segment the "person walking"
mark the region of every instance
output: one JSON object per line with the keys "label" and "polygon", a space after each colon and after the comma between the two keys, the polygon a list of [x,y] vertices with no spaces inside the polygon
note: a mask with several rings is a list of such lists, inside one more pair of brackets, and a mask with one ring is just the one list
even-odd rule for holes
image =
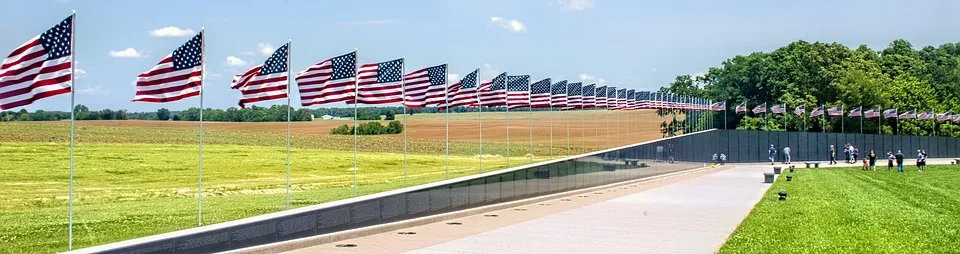
{"label": "person walking", "polygon": [[894,154],[897,166],[897,172],[899,173],[903,173],[903,168],[904,156],[901,150],[897,150],[899,151],[895,154]]}
{"label": "person walking", "polygon": [[791,150],[789,147],[785,147],[783,150],[784,156],[784,160],[785,164],[791,164],[792,161],[791,156]]}
{"label": "person walking", "polygon": [[832,165],[837,163],[836,160],[837,153],[836,149],[834,145],[830,145],[829,148],[829,160],[830,160],[829,164]]}
{"label": "person walking", "polygon": [[850,146],[849,144],[845,144],[844,146],[845,162],[845,163],[850,164]]}
{"label": "person walking", "polygon": [[774,145],[775,144],[771,144],[769,149],[769,155],[770,165],[774,165],[775,157],[777,150]]}
{"label": "person walking", "polygon": [[871,169],[874,171],[876,171],[876,162],[877,156],[874,150],[871,150],[869,154],[868,155],[870,169]]}
{"label": "person walking", "polygon": [[928,154],[927,153],[925,150],[921,150],[921,153],[923,157],[922,164],[922,166],[921,164],[923,170],[926,170]]}
{"label": "person walking", "polygon": [[893,151],[888,151],[888,171],[890,171],[892,170],[894,166],[894,162],[896,159],[896,158],[892,152]]}
{"label": "person walking", "polygon": [[852,145],[850,145],[851,154],[852,162],[850,163],[857,163],[858,159],[858,151],[856,147]]}

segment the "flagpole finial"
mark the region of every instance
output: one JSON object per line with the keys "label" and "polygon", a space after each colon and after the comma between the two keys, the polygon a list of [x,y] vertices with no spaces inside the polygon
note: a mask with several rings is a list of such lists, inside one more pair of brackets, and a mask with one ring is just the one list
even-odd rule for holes
{"label": "flagpole finial", "polygon": [[72,13],[75,14],[76,14],[76,10],[72,10]]}

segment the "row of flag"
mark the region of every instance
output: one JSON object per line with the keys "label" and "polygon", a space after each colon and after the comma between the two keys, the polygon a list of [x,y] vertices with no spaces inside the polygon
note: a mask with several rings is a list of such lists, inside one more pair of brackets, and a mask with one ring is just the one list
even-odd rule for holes
{"label": "row of flag", "polygon": [[[822,105],[810,112],[810,117],[819,117],[825,114],[829,116],[840,116],[872,118],[878,118],[880,117],[887,118],[929,120],[934,119],[938,121],[947,121],[960,122],[960,114],[954,114],[951,109],[943,113],[936,113],[932,110],[918,113],[916,109],[901,113],[896,109],[881,110],[881,108],[868,109],[865,112],[861,106],[853,109],[846,113],[841,105],[829,108]],[[747,102],[743,102],[735,108],[735,113],[741,113],[766,114],[768,108],[766,103],[758,105],[748,111]],[[787,105],[784,103],[769,107],[769,111],[774,114],[784,114],[787,109]],[[723,102],[710,104],[710,111],[724,111],[727,105]],[[806,112],[805,105],[800,105],[794,108],[793,113],[798,116],[803,116]]]}
{"label": "row of flag", "polygon": [[[409,109],[435,106],[440,108],[489,106],[505,106],[509,109],[524,108],[554,108],[567,109],[603,108],[617,110],[664,108],[690,110],[708,110],[710,104],[709,100],[666,93],[642,91],[595,84],[584,85],[580,82],[554,81],[549,78],[533,81],[530,75],[508,75],[505,71],[488,81],[481,81],[478,68],[454,83],[448,84],[446,63],[405,73],[404,58],[381,62],[357,64],[357,50],[309,66],[292,77],[297,83],[302,107],[339,102],[350,104],[381,104],[400,103]],[[0,110],[24,106],[43,98],[71,92],[72,68],[73,23],[75,15],[71,16],[14,50],[0,65]],[[172,102],[200,95],[203,77],[205,46],[205,33],[202,29],[198,34],[166,56],[154,67],[137,75],[134,102]],[[291,41],[278,48],[261,64],[233,77],[230,87],[243,94],[238,104],[243,107],[250,103],[287,98],[289,94]]]}

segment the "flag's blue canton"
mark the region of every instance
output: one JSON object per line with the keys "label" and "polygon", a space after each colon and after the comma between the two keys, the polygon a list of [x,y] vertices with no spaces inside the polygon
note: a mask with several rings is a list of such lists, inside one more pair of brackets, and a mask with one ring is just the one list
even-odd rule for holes
{"label": "flag's blue canton", "polygon": [[636,100],[641,101],[645,100],[649,100],[650,92],[646,91],[641,91],[636,93]]}
{"label": "flag's blue canton", "polygon": [[578,82],[574,83],[569,83],[568,86],[568,95],[573,96],[577,96],[581,95],[582,91],[582,83]]}
{"label": "flag's blue canton", "polygon": [[402,75],[403,59],[398,59],[391,61],[378,63],[377,74],[377,83],[387,83],[398,82],[402,80]]}
{"label": "flag's blue canton", "polygon": [[203,31],[201,32],[183,45],[175,50],[172,55],[173,66],[175,70],[180,70],[189,69],[200,66],[202,57],[202,42],[201,40]]}
{"label": "flag's blue canton", "polygon": [[595,90],[595,97],[604,97],[606,96],[606,92],[607,90],[606,86],[600,86],[602,87],[597,87]]}
{"label": "flag's blue canton", "polygon": [[553,85],[552,89],[551,90],[551,94],[554,95],[567,94],[566,90],[567,88],[567,82],[565,79],[564,81],[560,81]]}
{"label": "flag's blue canton", "polygon": [[636,100],[636,94],[635,90],[631,89],[626,91],[626,98],[632,100]]}
{"label": "flag's blue canton", "polygon": [[48,58],[47,60],[60,58],[62,57],[71,55],[71,37],[73,16],[68,17],[57,25],[50,29],[40,35],[39,41],[45,51],[47,52]]}
{"label": "flag's blue canton", "polygon": [[621,89],[617,90],[617,98],[620,99],[626,99],[626,96],[627,94],[625,89]]}
{"label": "flag's blue canton", "polygon": [[531,85],[531,93],[534,94],[543,94],[550,93],[550,85],[551,81],[548,77],[548,79],[544,79],[535,83]]}
{"label": "flag's blue canton", "polygon": [[507,91],[528,91],[529,87],[530,75],[520,75],[518,76],[508,76]]}
{"label": "flag's blue canton", "polygon": [[437,66],[431,67],[427,69],[428,76],[431,86],[443,86],[446,82],[446,76],[445,78],[446,70],[446,64]]}
{"label": "flag's blue canton", "polygon": [[356,77],[356,51],[351,53],[336,57],[332,59],[332,70],[331,80],[337,80],[347,78]]}
{"label": "flag's blue canton", "polygon": [[477,86],[477,76],[478,70],[475,70],[475,71],[468,74],[461,79],[461,89],[476,88]]}
{"label": "flag's blue canton", "polygon": [[616,98],[616,87],[608,87],[607,92],[607,98]]}
{"label": "flag's blue canton", "polygon": [[490,89],[492,91],[501,90],[505,90],[506,88],[506,84],[507,76],[506,72],[505,72],[493,78],[492,83]]}
{"label": "flag's blue canton", "polygon": [[583,86],[582,89],[582,95],[584,96],[588,96],[592,97],[595,96],[596,93],[595,93],[597,89],[595,88],[595,84],[590,84],[592,85]]}
{"label": "flag's blue canton", "polygon": [[287,52],[289,43],[285,45],[276,50],[264,63],[263,67],[260,70],[259,75],[266,75],[278,73],[287,72],[287,59],[288,55]]}

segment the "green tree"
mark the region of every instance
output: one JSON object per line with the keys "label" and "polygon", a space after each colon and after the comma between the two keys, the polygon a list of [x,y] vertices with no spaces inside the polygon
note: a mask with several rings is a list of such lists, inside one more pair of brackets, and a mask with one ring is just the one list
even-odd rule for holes
{"label": "green tree", "polygon": [[168,109],[164,108],[159,108],[161,109],[158,109],[156,114],[157,120],[165,121],[170,119],[170,112]]}

